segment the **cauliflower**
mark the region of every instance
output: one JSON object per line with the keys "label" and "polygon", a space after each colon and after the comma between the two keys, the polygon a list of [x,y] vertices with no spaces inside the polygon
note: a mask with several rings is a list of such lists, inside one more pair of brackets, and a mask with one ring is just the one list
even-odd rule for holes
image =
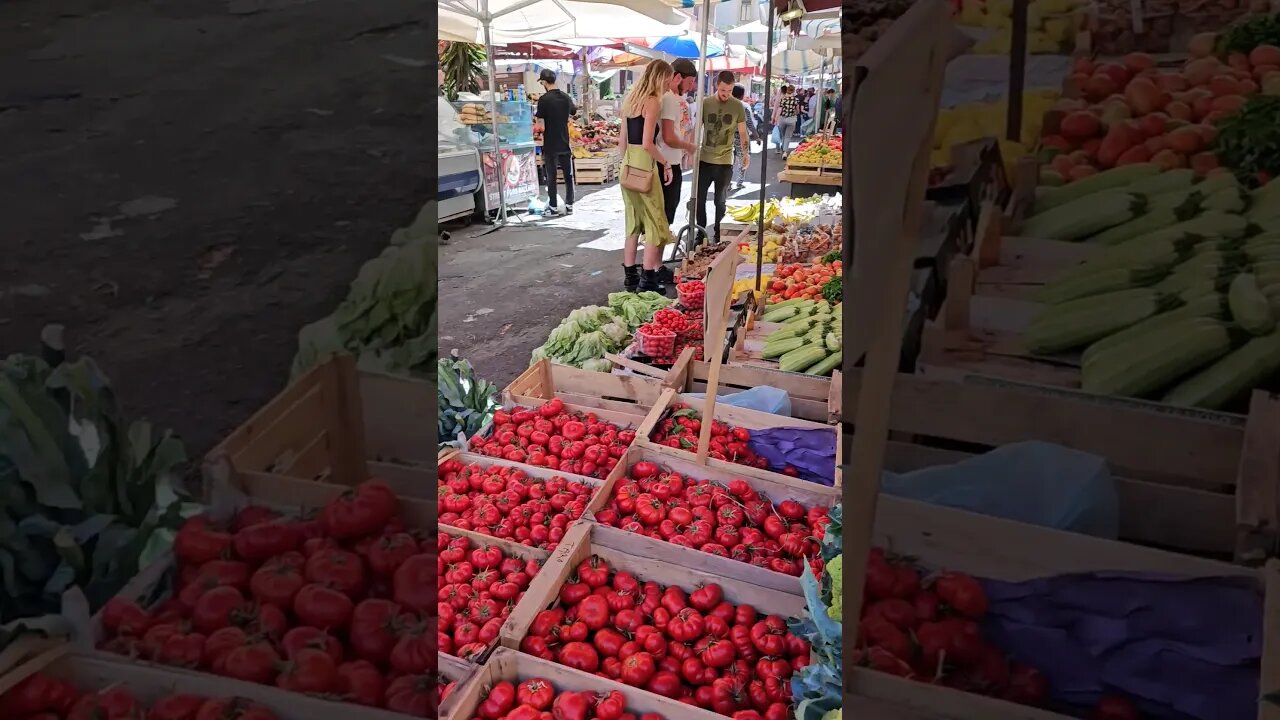
{"label": "cauliflower", "polygon": [[[831,593],[831,605],[828,611],[828,616],[838,622],[842,620],[842,564],[843,554],[833,557],[825,566],[826,573],[830,579]],[[832,720],[825,716],[823,720]]]}

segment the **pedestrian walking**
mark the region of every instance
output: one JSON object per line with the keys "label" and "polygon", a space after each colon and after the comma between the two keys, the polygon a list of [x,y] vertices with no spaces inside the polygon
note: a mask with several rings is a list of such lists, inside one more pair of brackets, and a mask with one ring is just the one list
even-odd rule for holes
{"label": "pedestrian walking", "polygon": [[718,243],[721,237],[720,226],[725,212],[732,174],[735,142],[740,142],[747,154],[743,158],[744,171],[749,165],[749,137],[747,131],[745,105],[732,95],[736,82],[733,72],[723,71],[717,76],[716,93],[704,99],[701,114],[704,132],[699,153],[698,177],[695,200],[697,225],[708,229],[706,207],[708,191],[714,183],[715,220],[713,238]]}
{"label": "pedestrian walking", "polygon": [[[632,87],[622,103],[621,114],[625,124],[619,141],[624,155],[621,180],[625,222],[624,261],[624,288],[631,292],[638,290],[665,293],[658,271],[662,264],[661,259],[662,248],[674,240],[664,204],[663,183],[669,183],[672,169],[657,143],[661,130],[660,116],[663,96],[669,89],[673,74],[672,66],[665,61],[657,60],[650,63],[638,83]],[[641,235],[645,245],[641,266],[637,264],[637,252]]]}
{"label": "pedestrian walking", "polygon": [[775,123],[780,130],[781,145],[779,149],[779,154],[784,157],[788,154],[791,139],[794,134],[800,110],[800,103],[793,87],[784,84],[776,113]]}
{"label": "pedestrian walking", "polygon": [[569,119],[578,111],[574,101],[565,93],[556,87],[557,74],[552,70],[544,67],[539,76],[539,82],[546,91],[538,100],[535,115],[543,123],[543,154],[549,200],[546,214],[552,216],[560,214],[558,207],[557,180],[558,170],[563,169],[565,180],[565,214],[573,213],[574,191],[573,164],[568,127]]}
{"label": "pedestrian walking", "polygon": [[[744,150],[743,144],[734,142],[734,153],[733,190],[739,190],[743,188],[746,180],[747,167],[744,160],[749,154],[749,146]],[[737,84],[733,90],[733,97],[743,103],[745,111],[746,123],[748,134],[748,144],[751,138],[755,137],[757,130],[753,114],[744,99],[745,95],[745,88]]]}
{"label": "pedestrian walking", "polygon": [[673,73],[666,91],[663,95],[660,119],[662,129],[657,144],[672,169],[670,180],[662,184],[667,223],[674,225],[681,194],[683,170],[692,166],[690,161],[698,151],[693,139],[693,116],[685,95],[696,83],[697,71],[691,60],[680,58],[671,63]]}

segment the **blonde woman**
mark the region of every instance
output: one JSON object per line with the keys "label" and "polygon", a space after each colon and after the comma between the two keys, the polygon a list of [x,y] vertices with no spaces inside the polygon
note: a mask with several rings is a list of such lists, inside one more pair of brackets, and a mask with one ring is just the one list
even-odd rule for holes
{"label": "blonde woman", "polygon": [[[624,171],[628,167],[653,174],[648,189],[643,191],[622,187],[625,218],[624,287],[628,292],[645,291],[666,292],[657,274],[661,264],[662,248],[673,240],[664,205],[663,184],[670,184],[672,170],[656,142],[659,136],[662,97],[670,84],[673,74],[672,65],[660,60],[649,64],[639,81],[625,97],[621,109],[624,126],[621,137]],[[642,268],[637,265],[637,250],[641,234],[645,243]]]}

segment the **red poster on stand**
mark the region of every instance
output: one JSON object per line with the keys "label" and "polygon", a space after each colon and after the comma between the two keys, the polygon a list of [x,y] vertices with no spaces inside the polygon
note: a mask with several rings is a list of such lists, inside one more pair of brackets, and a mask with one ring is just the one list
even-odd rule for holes
{"label": "red poster on stand", "polygon": [[535,150],[531,147],[524,149],[500,149],[502,170],[498,172],[492,150],[481,150],[487,210],[496,210],[499,204],[498,183],[501,175],[506,204],[510,207],[519,202],[523,202],[536,195],[539,188]]}

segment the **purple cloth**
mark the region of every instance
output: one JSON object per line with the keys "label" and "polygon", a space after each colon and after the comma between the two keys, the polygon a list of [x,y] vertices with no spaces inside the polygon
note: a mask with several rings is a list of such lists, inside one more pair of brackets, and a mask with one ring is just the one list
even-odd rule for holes
{"label": "purple cloth", "polygon": [[836,431],[832,429],[773,428],[761,430],[752,430],[749,444],[752,450],[768,461],[770,470],[780,472],[788,465],[795,467],[801,478],[829,486],[834,485]]}
{"label": "purple cloth", "polygon": [[1038,668],[1048,678],[1052,700],[1065,705],[1088,708],[1105,692],[1119,692],[1136,701],[1148,719],[1237,720],[1256,719],[1263,638],[1262,621],[1263,599],[1256,583],[1247,578],[1215,578],[1187,579],[1123,573],[1094,573],[1051,577],[1019,583],[984,581],[991,607],[983,628],[989,639],[1015,659]]}

